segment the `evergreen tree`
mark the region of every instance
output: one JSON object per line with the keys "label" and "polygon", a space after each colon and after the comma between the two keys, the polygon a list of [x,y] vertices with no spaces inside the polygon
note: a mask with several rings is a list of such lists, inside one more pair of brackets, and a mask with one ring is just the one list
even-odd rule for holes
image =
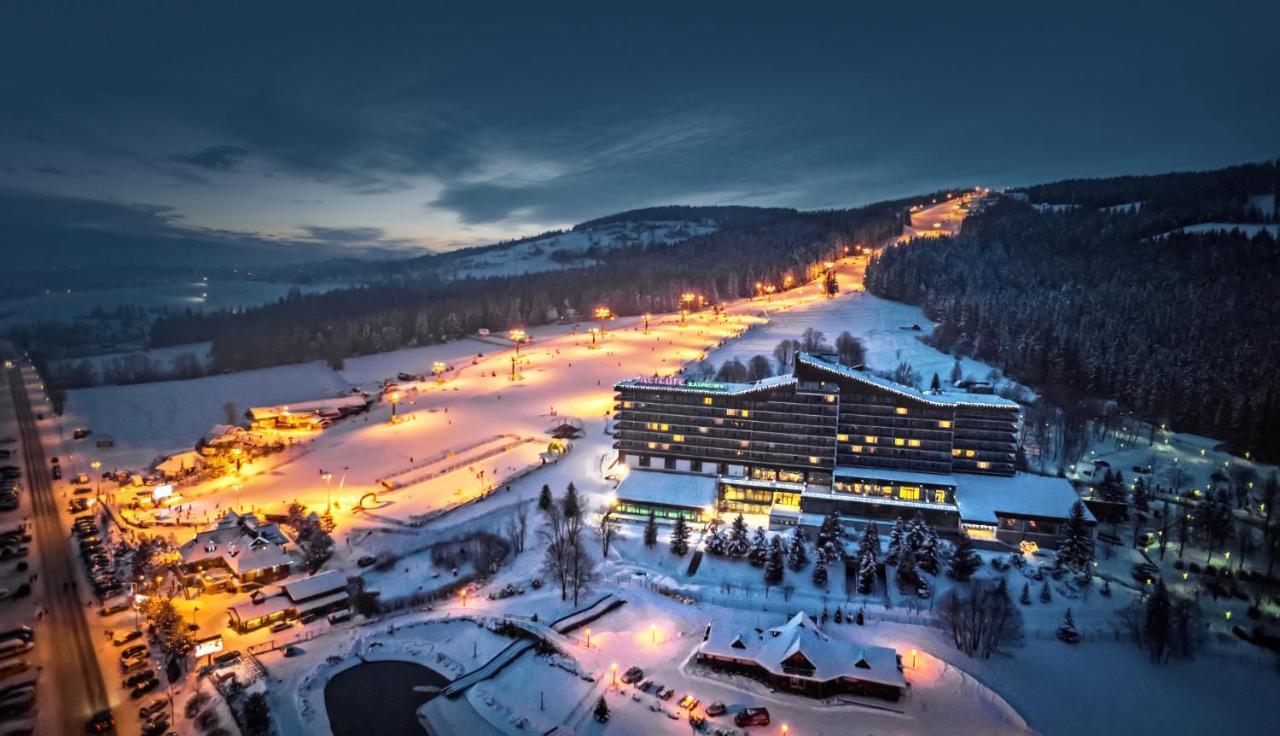
{"label": "evergreen tree", "polygon": [[1207,542],[1207,561],[1211,561],[1213,552],[1218,548],[1219,544],[1231,538],[1234,533],[1234,516],[1229,492],[1225,489],[1219,489],[1206,501],[1200,504],[1195,519],[1200,527]]}
{"label": "evergreen tree", "polygon": [[963,376],[962,366],[958,358],[954,362],[949,376],[950,382],[953,386],[961,381]]}
{"label": "evergreen tree", "polygon": [[888,547],[884,559],[887,564],[894,564],[897,562],[905,542],[905,537],[907,532],[905,523],[902,517],[898,517],[895,521],[894,525],[890,533]]}
{"label": "evergreen tree", "polygon": [[683,516],[678,516],[674,525],[670,539],[670,551],[677,556],[681,557],[687,553],[689,548],[688,542],[690,533],[688,526]]}
{"label": "evergreen tree", "polygon": [[741,558],[747,555],[751,547],[747,525],[742,514],[738,514],[731,524],[726,546],[726,550],[729,555],[736,558]]}
{"label": "evergreen tree", "polygon": [[1067,608],[1063,618],[1058,628],[1058,634],[1060,638],[1069,637],[1073,635],[1078,639],[1078,633],[1074,623],[1073,615],[1070,608]]}
{"label": "evergreen tree", "polygon": [[840,524],[840,518],[838,512],[834,510],[824,518],[817,534],[815,545],[818,550],[824,550],[828,545],[839,544],[842,546],[843,540],[843,533]]}
{"label": "evergreen tree", "polygon": [[900,591],[906,592],[910,591],[914,592],[920,585],[921,581],[917,569],[914,555],[905,550],[900,554],[896,572],[896,580]]}
{"label": "evergreen tree", "polygon": [[545,512],[549,510],[553,502],[552,493],[549,484],[543,484],[539,496],[537,505],[539,509]]}
{"label": "evergreen tree", "polygon": [[869,522],[864,528],[859,541],[858,553],[859,557],[869,553],[874,558],[879,558],[881,551],[880,539],[875,522]]}
{"label": "evergreen tree", "polygon": [[930,384],[930,391],[936,394],[941,392],[941,380],[938,374],[935,372],[932,377]]}
{"label": "evergreen tree", "polygon": [[1029,589],[1029,582],[1025,582],[1023,590],[1020,597],[1020,603],[1024,605],[1030,605],[1032,601],[1030,596]]}
{"label": "evergreen tree", "polygon": [[610,718],[610,713],[609,708],[603,696],[598,698],[598,699],[593,712],[593,715],[596,721],[602,723],[607,722]]}
{"label": "evergreen tree", "polygon": [[725,537],[718,526],[708,533],[705,549],[707,553],[716,556],[723,556],[726,551],[726,546]]}
{"label": "evergreen tree", "polygon": [[819,556],[816,560],[812,574],[812,581],[816,587],[826,588],[828,583],[828,575],[827,564],[823,556]]}
{"label": "evergreen tree", "polygon": [[773,585],[782,581],[784,574],[784,551],[780,537],[775,535],[771,540],[768,550],[767,563],[765,567],[764,579],[766,584]]}
{"label": "evergreen tree", "polygon": [[981,567],[981,559],[973,548],[972,541],[967,534],[962,532],[956,544],[954,552],[948,561],[948,575],[961,582],[967,581]]}
{"label": "evergreen tree", "polygon": [[1039,597],[1041,603],[1047,603],[1051,602],[1052,598],[1049,583],[1050,582],[1046,579],[1043,584]]}
{"label": "evergreen tree", "polygon": [[643,542],[646,548],[651,548],[656,545],[658,533],[658,528],[656,520],[656,514],[652,511],[650,511],[644,530],[643,537]]}
{"label": "evergreen tree", "polygon": [[1146,643],[1153,662],[1160,663],[1166,659],[1171,633],[1172,608],[1169,594],[1162,578],[1157,578],[1154,591],[1148,598],[1143,612],[1142,625],[1142,636]]}
{"label": "evergreen tree", "polygon": [[1139,477],[1135,483],[1132,495],[1132,502],[1135,508],[1141,512],[1145,512],[1149,511],[1149,504],[1151,499],[1151,495],[1143,478]]}
{"label": "evergreen tree", "polygon": [[920,546],[915,551],[917,566],[926,572],[936,575],[939,571],[939,554],[940,542],[936,530],[930,525],[925,525],[925,531],[924,538]]}
{"label": "evergreen tree", "polygon": [[927,525],[921,513],[917,512],[908,523],[906,528],[907,532],[903,540],[904,549],[910,550],[913,554],[920,549],[925,543],[927,535]]}
{"label": "evergreen tree", "polygon": [[567,487],[562,501],[563,513],[565,518],[573,518],[581,515],[581,510],[577,492],[574,484],[570,482]]}
{"label": "evergreen tree", "polygon": [[764,530],[762,527],[757,527],[753,533],[750,549],[748,553],[748,557],[749,561],[753,566],[760,567],[764,566],[768,559],[769,555],[769,542]]}
{"label": "evergreen tree", "polygon": [[1072,506],[1068,514],[1067,520],[1060,529],[1060,536],[1057,553],[1057,560],[1060,565],[1079,572],[1088,569],[1093,560],[1093,541],[1087,521],[1083,502],[1078,500]]}
{"label": "evergreen tree", "polygon": [[803,536],[798,528],[792,533],[788,553],[788,565],[792,571],[798,571],[808,564],[808,555],[807,546]]}
{"label": "evergreen tree", "polygon": [[869,552],[860,556],[857,583],[857,589],[859,594],[864,595],[870,595],[874,590],[878,569],[875,556],[869,553]]}

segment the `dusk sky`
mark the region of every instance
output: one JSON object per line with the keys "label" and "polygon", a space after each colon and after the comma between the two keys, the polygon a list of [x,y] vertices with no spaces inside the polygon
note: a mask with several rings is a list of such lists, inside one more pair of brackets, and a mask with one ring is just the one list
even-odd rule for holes
{"label": "dusk sky", "polygon": [[1006,186],[1063,178],[1213,167],[1280,155],[1280,6],[1275,3],[954,3],[885,9],[890,3],[638,3],[604,9],[601,3],[403,3],[278,4],[11,4],[0,25],[0,217],[23,218],[34,193],[53,197],[68,226],[119,221],[135,228],[195,228],[334,244],[446,247],[516,237],[631,208],[669,203],[840,207],[963,184]]}

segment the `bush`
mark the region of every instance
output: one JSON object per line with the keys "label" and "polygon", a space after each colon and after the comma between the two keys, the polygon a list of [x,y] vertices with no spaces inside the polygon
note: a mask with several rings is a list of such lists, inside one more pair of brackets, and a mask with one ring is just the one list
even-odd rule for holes
{"label": "bush", "polygon": [[201,731],[207,733],[221,725],[219,716],[214,708],[208,708],[198,715],[196,722]]}
{"label": "bush", "polygon": [[1201,571],[1200,567],[1196,562],[1191,562],[1188,566],[1188,570],[1192,573],[1199,574]]}
{"label": "bush", "polygon": [[1175,560],[1174,565],[1175,569],[1179,570],[1183,570],[1185,566],[1183,560]]}
{"label": "bush", "polygon": [[1231,579],[1233,576],[1233,572],[1229,569],[1223,569],[1221,572],[1221,577],[1227,579]]}
{"label": "bush", "polygon": [[1207,564],[1204,569],[1204,574],[1208,577],[1217,577],[1218,570],[1213,564]]}

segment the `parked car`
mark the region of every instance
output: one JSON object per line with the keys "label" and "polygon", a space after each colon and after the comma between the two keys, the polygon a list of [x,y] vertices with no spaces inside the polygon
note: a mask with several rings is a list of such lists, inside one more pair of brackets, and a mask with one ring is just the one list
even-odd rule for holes
{"label": "parked car", "polygon": [[30,642],[34,640],[34,630],[29,626],[21,626],[0,633],[0,642],[6,641],[12,639],[20,639],[26,642]]}
{"label": "parked car", "polygon": [[280,633],[287,630],[293,626],[293,620],[282,620],[284,621],[279,621],[271,625],[269,629],[271,633]]}
{"label": "parked car", "polygon": [[633,666],[625,671],[621,679],[624,684],[630,684],[641,681],[645,674],[641,668]]}
{"label": "parked car", "polygon": [[758,726],[770,725],[770,715],[768,709],[764,707],[748,707],[737,713],[734,719],[735,725],[739,727]]}
{"label": "parked car", "polygon": [[100,615],[104,617],[114,615],[129,610],[131,606],[126,602],[119,602],[109,606],[105,606],[100,610]]}
{"label": "parked car", "polygon": [[693,710],[700,704],[700,700],[691,693],[687,693],[679,702],[679,707],[689,710]]}
{"label": "parked car", "polygon": [[139,643],[125,648],[120,654],[120,660],[129,659],[148,652],[148,645]]}
{"label": "parked car", "polygon": [[290,645],[285,648],[283,654],[284,657],[294,657],[299,656],[305,653],[303,649],[297,646]]}
{"label": "parked car", "polygon": [[140,707],[138,712],[139,720],[144,721],[148,720],[154,715],[160,713],[168,707],[168,699],[159,697]]}
{"label": "parked car", "polygon": [[73,432],[73,439],[82,439],[92,434],[91,430],[83,427],[76,427]]}
{"label": "parked car", "polygon": [[115,732],[115,720],[111,710],[107,709],[98,712],[91,716],[86,725],[86,732],[92,734],[109,734]]}
{"label": "parked car", "polygon": [[113,645],[118,646],[122,646],[130,642],[141,638],[142,634],[140,630],[135,629],[113,635],[112,641]]}
{"label": "parked car", "polygon": [[715,701],[708,705],[705,711],[707,716],[714,717],[722,715],[727,711],[726,705],[720,701]]}
{"label": "parked car", "polygon": [[150,666],[150,660],[148,656],[144,654],[132,658],[121,661],[120,667],[122,675],[128,675],[142,671]]}
{"label": "parked car", "polygon": [[155,676],[154,671],[148,669],[144,671],[138,672],[123,679],[122,683],[125,687],[132,688],[143,682],[149,678],[154,680]]}
{"label": "parked car", "polygon": [[131,689],[130,696],[133,699],[139,699],[159,686],[159,680],[153,676],[140,682]]}
{"label": "parked car", "polygon": [[51,471],[51,477],[54,481],[63,479],[62,472],[60,466],[54,465]]}

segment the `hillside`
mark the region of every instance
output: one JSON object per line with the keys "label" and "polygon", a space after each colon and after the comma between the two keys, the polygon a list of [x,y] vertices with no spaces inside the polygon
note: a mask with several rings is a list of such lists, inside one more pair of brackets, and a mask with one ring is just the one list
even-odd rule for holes
{"label": "hillside", "polygon": [[[1280,457],[1280,376],[1272,368],[1280,362],[1280,307],[1273,297],[1280,279],[1280,249],[1266,228],[1251,236],[1242,230],[1198,229],[1151,237],[1208,218],[1245,217],[1245,206],[1258,192],[1275,191],[1280,172],[1274,163],[1211,172],[1062,183],[1028,189],[1029,199],[1047,198],[1081,206],[1053,210],[1036,209],[1010,196],[982,206],[957,238],[913,242],[884,252],[868,269],[867,289],[880,296],[923,306],[928,317],[940,324],[931,341],[941,349],[996,365],[1012,378],[1043,390],[1051,400],[1082,416],[1097,405],[1081,397],[1118,399],[1122,410],[1173,429],[1229,439],[1238,450],[1266,458]],[[1105,209],[1119,200],[1145,203],[1140,207]]]}

